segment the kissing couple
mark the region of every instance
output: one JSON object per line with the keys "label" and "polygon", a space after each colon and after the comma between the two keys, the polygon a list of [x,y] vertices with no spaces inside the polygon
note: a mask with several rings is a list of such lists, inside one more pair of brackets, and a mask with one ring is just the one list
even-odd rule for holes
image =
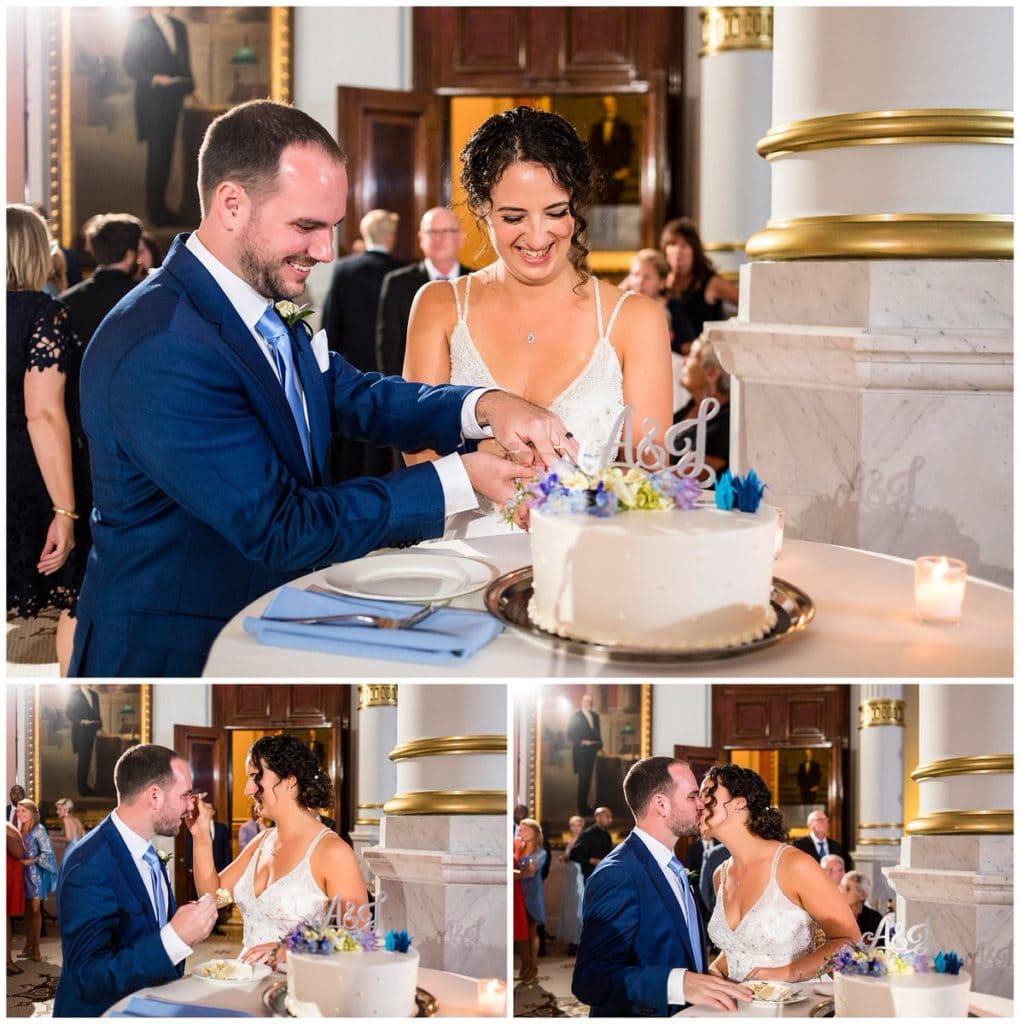
{"label": "kissing couple", "polygon": [[[213,808],[194,792],[190,766],[177,752],[156,744],[139,744],[124,752],[113,769],[118,806],[66,856],[56,888],[63,957],[53,1016],[100,1016],[116,1002],[140,988],[172,982],[183,975],[185,960],[217,924],[217,890],[227,890],[243,916],[243,961],[277,966],[287,955],[282,939],[300,920],[324,909],[337,896],[360,907],[368,901],[365,884],[354,851],[319,820],[315,809],[334,804],[334,787],[311,751],[292,735],[262,736],[247,752],[245,795],[253,800],[255,815],[271,819],[276,826],[262,832],[218,875],[213,865],[211,826]],[[183,822],[192,835],[197,900],[178,907],[167,872],[151,843],[154,836],[176,836]]]}
{"label": "kissing couple", "polygon": [[[627,839],[602,860],[586,884],[583,900],[583,924],[571,987],[575,996],[591,1007],[591,1016],[668,1016],[691,1004],[729,1011],[753,997],[745,982],[755,980],[804,981],[820,976],[828,959],[845,944],[857,942],[861,936],[853,914],[835,883],[811,856],[789,845],[783,815],[771,805],[771,792],[756,772],[734,765],[710,767],[700,787],[687,761],[659,756],[636,761],[623,780],[624,796],[637,825]],[[731,853],[712,876],[718,899],[706,930],[686,871],[673,850],[677,839],[699,835],[719,840]],[[721,953],[709,964],[708,938]]]}

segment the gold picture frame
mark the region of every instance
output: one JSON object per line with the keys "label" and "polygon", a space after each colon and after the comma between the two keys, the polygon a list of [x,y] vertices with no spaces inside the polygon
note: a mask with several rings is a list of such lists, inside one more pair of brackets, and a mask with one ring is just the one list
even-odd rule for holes
{"label": "gold picture frame", "polygon": [[[149,8],[67,6],[50,8],[47,29],[49,68],[48,95],[48,210],[54,234],[66,248],[73,245],[84,221],[96,213],[125,212],[139,216],[151,230],[145,200],[146,143],[137,140],[134,87],[123,66],[122,55],[132,23]],[[293,64],[293,7],[178,7],[172,15],[187,27],[195,91],[188,96],[176,129],[169,192],[181,198],[173,233],[197,226],[196,152],[206,125],[217,115],[242,100],[263,96],[289,103],[292,98]]]}

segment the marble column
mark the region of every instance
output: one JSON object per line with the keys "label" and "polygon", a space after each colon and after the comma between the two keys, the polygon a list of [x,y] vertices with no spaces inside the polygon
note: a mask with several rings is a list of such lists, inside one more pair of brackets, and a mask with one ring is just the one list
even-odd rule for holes
{"label": "marble column", "polygon": [[706,251],[721,273],[734,275],[745,260],[744,248],[749,237],[764,225],[769,215],[770,183],[768,167],[746,142],[762,137],[770,125],[773,19],[771,7],[706,7],[700,11],[702,45],[699,54],[698,229]]}
{"label": "marble column", "polygon": [[956,949],[966,960],[975,991],[1013,998],[1013,698],[1012,685],[921,685],[919,701],[919,764],[911,774],[919,785],[919,817],[907,824],[900,863],[884,872],[897,894],[897,925],[901,931],[927,922],[930,949]]}
{"label": "marble column", "polygon": [[860,689],[857,753],[858,759],[858,796],[856,809],[857,831],[855,847],[852,852],[856,870],[866,875],[871,881],[870,905],[884,914],[893,892],[883,873],[883,868],[898,864],[900,857],[900,843],[903,830],[903,795],[905,706],[902,686],[894,684],[862,684]]}
{"label": "marble column", "polygon": [[388,756],[396,744],[398,704],[398,688],[396,684],[366,683],[357,686],[358,707],[357,724],[357,773],[356,777],[357,809],[354,829],[351,834],[352,843],[367,878],[372,877],[363,856],[364,848],[378,844],[384,803],[394,795],[396,788],[396,767]]}
{"label": "marble column", "polygon": [[1007,8],[776,7],[774,13],[772,127],[757,146],[772,172],[771,218],[748,242],[738,318],[709,329],[720,358],[739,384],[731,437],[731,463],[738,472],[754,467],[770,487],[771,501],[785,509],[788,536],[853,546],[911,558],[931,552],[964,558],[974,575],[1008,583],[1012,572],[1012,12]]}
{"label": "marble column", "polygon": [[506,687],[499,685],[401,685],[396,744],[389,756],[396,766],[396,793],[385,805],[379,845],[365,850],[364,857],[377,877],[378,921],[382,929],[407,929],[420,952],[422,966],[480,977],[506,977],[507,869],[509,835],[506,784]]}

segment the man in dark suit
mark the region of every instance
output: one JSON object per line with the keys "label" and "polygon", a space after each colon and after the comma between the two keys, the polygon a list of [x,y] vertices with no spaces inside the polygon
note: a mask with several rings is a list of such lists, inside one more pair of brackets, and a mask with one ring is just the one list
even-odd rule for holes
{"label": "man in dark suit", "polygon": [[613,820],[612,810],[607,807],[598,807],[595,812],[595,824],[585,829],[571,851],[569,859],[579,864],[585,882],[589,879],[599,864],[612,850],[614,844],[610,830]]}
{"label": "man in dark suit", "polygon": [[460,266],[458,254],[465,237],[458,218],[452,211],[444,207],[436,207],[427,211],[422,218],[418,235],[419,245],[424,257],[422,261],[391,272],[384,278],[379,303],[376,331],[377,368],[386,375],[402,374],[407,333],[412,303],[419,289],[432,280],[456,278],[470,269]]}
{"label": "man in dark suit", "polygon": [[[383,281],[387,274],[405,265],[391,254],[396,238],[399,214],[381,209],[372,209],[362,219],[359,227],[366,250],[340,258],[335,264],[329,292],[324,303],[322,320],[330,350],[337,352],[359,371],[368,372],[377,370],[376,339],[376,321]],[[331,479],[335,482],[365,475],[382,475],[394,467],[390,450],[379,448],[346,438],[335,437],[331,452]]]}
{"label": "man in dark suit", "polygon": [[91,218],[86,233],[86,245],[93,254],[97,264],[94,274],[89,278],[63,292],[59,298],[68,308],[72,326],[83,344],[87,345],[104,317],[137,283],[136,273],[143,225],[138,219],[128,214],[107,214]]}
{"label": "man in dark suit", "polygon": [[733,1011],[739,1000],[750,1001],[751,991],[733,982],[707,973],[707,937],[687,875],[672,849],[678,837],[698,834],[701,803],[696,778],[686,762],[667,757],[650,757],[633,764],[624,780],[624,795],[637,825],[629,837],[602,861],[584,888],[582,932],[573,975],[572,992],[590,1008],[592,1017],[671,1016],[688,1003]]}
{"label": "man in dark suit", "polygon": [[122,62],[127,73],[135,82],[135,109],[138,140],[147,143],[145,185],[147,213],[151,225],[158,226],[174,223],[179,216],[167,207],[166,195],[177,128],[184,98],[194,92],[194,79],[191,69],[187,27],[182,21],[169,15],[170,8],[150,8],[150,13],[134,22],[129,30]]}
{"label": "man in dark suit", "polygon": [[26,799],[26,793],[23,787],[18,784],[13,784],[9,791],[9,803],[6,807],[5,814],[6,822],[17,825],[17,806],[20,801]]}
{"label": "man in dark suit", "polygon": [[603,745],[600,728],[600,717],[593,709],[593,699],[591,694],[585,693],[581,701],[581,708],[573,713],[567,728],[567,735],[572,744],[572,760],[574,773],[578,776],[577,797],[577,810],[582,815],[589,815],[593,813],[589,801],[592,779],[598,754]]}
{"label": "man in dark suit", "polygon": [[842,845],[836,840],[828,838],[828,832],[830,820],[826,812],[822,809],[817,809],[808,814],[807,823],[809,831],[808,835],[797,840],[792,844],[797,848],[811,855],[815,860],[820,862],[821,858],[829,854],[833,854],[842,858],[846,870],[852,870],[853,866],[852,860]]}
{"label": "man in dark suit", "polygon": [[82,684],[71,692],[64,712],[71,725],[72,752],[77,755],[77,785],[79,796],[94,796],[94,790],[87,785],[92,759],[95,737],[102,727],[98,692]]}
{"label": "man in dark suit", "polygon": [[[380,547],[406,545],[443,534],[446,515],[477,506],[476,492],[503,503],[537,460],[550,464],[560,449],[573,456],[579,448],[558,417],[508,393],[480,388],[419,385],[356,371],[302,323],[286,324],[315,264],[333,261],[333,233],[345,210],[347,184],[344,156],[329,132],[299,109],[264,99],[235,106],[209,125],[198,167],[204,213],[197,232],[176,238],[161,268],[132,290],[105,319],[85,353],[81,371],[82,420],[89,442],[94,485],[93,543],[79,600],[71,676],[199,676],[216,635],[233,615],[257,597],[317,567],[360,557]],[[410,452],[430,448],[448,457],[377,478],[326,484],[328,441],[331,431]],[[467,440],[490,435],[518,452],[519,465],[476,450],[460,454]]]}
{"label": "man in dark suit", "polygon": [[216,904],[211,895],[178,908],[165,868],[150,842],[156,835],[175,836],[184,818],[194,814],[191,772],[186,762],[170,749],[148,743],[128,748],[116,763],[114,777],[118,800],[116,809],[80,841],[65,857],[56,887],[61,936],[62,963],[54,1007],[54,1017],[99,1017],[121,998],[141,988],[173,981],[183,974],[185,960],[209,934],[216,921]]}
{"label": "man in dark suit", "polygon": [[632,174],[633,156],[633,139],[631,127],[627,122],[618,118],[618,99],[612,95],[601,96],[602,118],[590,127],[589,146],[595,163],[606,174],[605,201],[611,205],[621,202],[628,180]]}

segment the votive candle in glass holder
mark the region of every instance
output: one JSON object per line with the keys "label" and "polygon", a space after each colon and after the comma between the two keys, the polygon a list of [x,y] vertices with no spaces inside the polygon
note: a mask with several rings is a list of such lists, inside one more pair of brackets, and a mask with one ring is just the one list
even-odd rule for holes
{"label": "votive candle in glass holder", "polygon": [[507,1005],[507,986],[504,980],[496,978],[486,978],[478,980],[478,1007],[480,1016],[487,1017],[505,1017]]}
{"label": "votive candle in glass holder", "polygon": [[958,624],[962,617],[962,607],[965,593],[967,566],[962,560],[941,556],[922,556],[915,560],[915,609],[920,621]]}
{"label": "votive candle in glass holder", "polygon": [[785,521],[785,511],[781,508],[775,506],[776,518],[775,557],[778,558],[782,550],[784,537]]}

